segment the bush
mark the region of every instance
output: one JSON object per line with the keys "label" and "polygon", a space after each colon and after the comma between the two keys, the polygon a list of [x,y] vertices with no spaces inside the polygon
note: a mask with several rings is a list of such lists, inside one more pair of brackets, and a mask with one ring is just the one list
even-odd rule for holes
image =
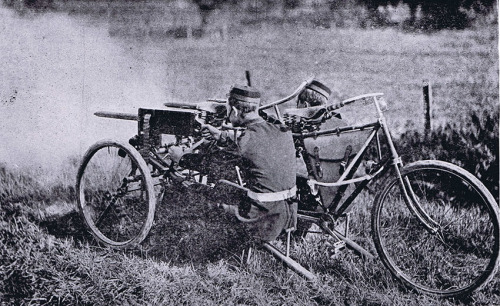
{"label": "bush", "polygon": [[476,176],[481,180],[494,196],[498,202],[499,196],[499,123],[499,112],[496,108],[494,112],[483,111],[483,113],[472,112],[470,116],[470,121],[457,123],[449,123],[432,131],[430,135],[424,136],[416,130],[408,131],[402,134],[396,145],[403,157],[407,157],[405,161],[408,162],[424,159],[436,159],[451,162],[462,167]]}

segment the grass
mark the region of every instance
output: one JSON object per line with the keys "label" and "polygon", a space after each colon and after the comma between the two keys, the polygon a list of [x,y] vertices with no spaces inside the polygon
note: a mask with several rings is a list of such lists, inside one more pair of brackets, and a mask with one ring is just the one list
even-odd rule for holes
{"label": "grass", "polygon": [[[479,305],[487,305],[500,299],[497,277],[485,288],[467,300],[442,300],[406,291],[391,276],[378,260],[365,262],[350,251],[345,251],[332,258],[331,252],[322,239],[312,237],[293,246],[292,255],[319,276],[320,282],[312,284],[286,269],[270,255],[260,250],[255,250],[248,265],[242,264],[243,256],[238,253],[226,253],[217,257],[194,257],[190,260],[176,258],[180,236],[173,240],[164,239],[174,237],[173,228],[166,226],[170,222],[185,230],[187,225],[182,225],[168,217],[168,205],[159,206],[156,223],[142,251],[129,252],[115,251],[99,247],[83,229],[83,224],[79,223],[79,215],[71,212],[63,218],[49,219],[47,214],[36,213],[40,206],[32,199],[21,205],[2,200],[0,215],[0,241],[2,260],[0,288],[0,299],[15,304],[76,304],[89,305],[106,303],[119,305],[126,304],[251,305],[336,305],[341,304],[362,305],[452,305],[473,303]],[[360,203],[353,211],[352,234],[359,237],[359,242],[373,251],[373,247],[368,241],[371,194],[361,194]],[[163,250],[166,256],[145,252],[155,244]],[[186,211],[204,204],[196,201],[184,202]],[[210,244],[197,241],[203,249],[210,250]],[[200,199],[195,193],[191,199]]]}
{"label": "grass", "polygon": [[[8,82],[2,82],[2,115],[9,116],[5,147],[27,155],[51,144],[45,159],[67,160],[67,155],[54,151],[53,147],[71,147],[79,137],[91,143],[104,133],[114,133],[125,141],[129,135],[100,122],[82,120],[94,111],[110,108],[130,113],[154,99],[153,106],[158,107],[166,100],[197,101],[212,97],[224,97],[231,83],[245,83],[244,70],[251,70],[253,83],[263,91],[265,102],[285,96],[312,73],[337,90],[341,98],[369,92],[385,92],[389,101],[389,125],[397,135],[408,128],[422,129],[421,80],[427,78],[433,83],[435,124],[463,120],[471,110],[498,108],[498,30],[492,27],[429,34],[400,32],[394,29],[323,29],[265,22],[229,25],[227,38],[208,36],[190,39],[175,39],[156,36],[134,37],[135,19],[109,26],[106,9],[81,15],[77,7],[68,18],[60,13],[12,20],[3,26],[28,32],[0,31],[12,44],[1,45],[5,59],[3,72]],[[406,291],[389,274],[379,261],[364,262],[349,251],[333,259],[314,238],[296,245],[293,250],[299,261],[316,272],[322,282],[312,285],[285,269],[266,253],[257,250],[251,263],[243,266],[240,253],[216,254],[211,258],[187,259],[177,247],[180,238],[168,240],[172,236],[167,205],[160,209],[149,240],[151,251],[131,253],[114,251],[98,247],[85,231],[80,219],[74,210],[74,179],[79,158],[75,158],[60,169],[16,168],[10,164],[0,170],[0,300],[15,304],[100,304],[325,305],[443,305],[470,304],[487,305],[500,303],[499,280],[498,274],[487,287],[466,300],[442,300]],[[353,232],[371,250],[369,222],[371,195],[364,194],[355,216]],[[20,145],[12,131],[25,131],[26,126],[37,131],[28,133],[33,141]],[[12,93],[20,91],[13,107],[3,95]],[[67,132],[74,122],[81,123],[81,134]],[[103,131],[86,130],[85,126],[97,126]],[[179,230],[186,230],[190,222],[179,225]],[[19,130],[16,121],[26,118]],[[59,27],[61,19],[65,24],[64,30]],[[85,103],[79,99],[85,91]],[[58,215],[62,207],[68,211]]]}

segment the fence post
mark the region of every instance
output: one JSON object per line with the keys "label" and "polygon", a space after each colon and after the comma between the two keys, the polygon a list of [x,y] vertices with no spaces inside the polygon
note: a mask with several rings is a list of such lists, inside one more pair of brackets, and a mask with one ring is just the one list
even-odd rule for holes
{"label": "fence post", "polygon": [[246,69],[245,74],[247,82],[247,84],[250,88],[252,86],[251,83],[251,79],[250,72],[251,71],[247,70]]}
{"label": "fence post", "polygon": [[424,126],[425,134],[426,137],[429,136],[432,130],[432,107],[433,102],[432,95],[432,89],[430,81],[424,78],[423,83],[423,92],[424,110],[424,114],[425,122]]}

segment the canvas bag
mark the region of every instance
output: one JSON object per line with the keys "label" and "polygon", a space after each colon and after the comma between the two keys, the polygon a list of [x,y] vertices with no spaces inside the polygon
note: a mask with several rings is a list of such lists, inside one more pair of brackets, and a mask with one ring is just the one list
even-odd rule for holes
{"label": "canvas bag", "polygon": [[[304,161],[309,163],[314,179],[320,182],[329,182],[327,183],[337,182],[342,173],[359,151],[370,134],[371,130],[367,130],[340,134],[335,134],[304,139],[305,152],[303,154]],[[323,206],[329,207],[336,194],[340,187],[326,187],[322,186],[318,188]],[[347,126],[346,122],[342,120],[334,118],[331,125],[321,130],[329,129],[335,127]]]}

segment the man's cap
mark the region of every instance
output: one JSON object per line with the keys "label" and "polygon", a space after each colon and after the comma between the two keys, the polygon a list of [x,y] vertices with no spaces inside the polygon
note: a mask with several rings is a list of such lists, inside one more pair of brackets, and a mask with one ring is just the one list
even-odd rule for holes
{"label": "man's cap", "polygon": [[330,88],[329,88],[318,80],[313,80],[312,82],[305,87],[312,90],[313,90],[319,93],[327,98],[330,96],[331,92]]}
{"label": "man's cap", "polygon": [[236,85],[231,88],[229,95],[229,97],[231,97],[244,102],[260,104],[260,100],[261,96],[260,92],[256,89],[248,86],[244,86]]}

